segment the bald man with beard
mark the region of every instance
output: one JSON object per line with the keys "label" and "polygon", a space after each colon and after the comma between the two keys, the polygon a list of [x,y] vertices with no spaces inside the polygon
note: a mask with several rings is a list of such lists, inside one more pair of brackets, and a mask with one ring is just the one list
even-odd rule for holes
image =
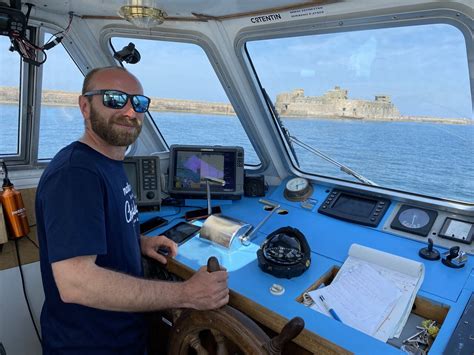
{"label": "bald man with beard", "polygon": [[144,279],[141,261],[142,254],[166,264],[166,258],[156,252],[160,248],[167,248],[171,257],[177,256],[178,249],[175,243],[163,236],[145,237],[140,235],[136,202],[123,167],[126,148],[139,136],[150,99],[143,95],[143,89],[138,79],[125,69],[117,67],[96,68],[86,75],[79,104],[85,123],[85,131],[81,138],[62,149],[51,161],[41,177],[37,190],[36,203],[37,228],[40,247],[40,260],[45,300],[41,315],[43,354],[145,354],[147,333],[143,312],[172,308],[190,308],[203,310],[219,308],[229,301],[226,270],[209,274],[203,266],[189,280],[182,282],[170,282]]}

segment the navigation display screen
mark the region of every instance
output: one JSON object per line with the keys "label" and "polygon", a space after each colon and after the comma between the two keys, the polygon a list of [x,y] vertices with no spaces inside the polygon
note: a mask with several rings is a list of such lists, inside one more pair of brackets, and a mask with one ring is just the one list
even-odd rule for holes
{"label": "navigation display screen", "polygon": [[354,223],[375,227],[378,225],[386,212],[390,204],[390,200],[374,196],[364,195],[361,193],[341,191],[337,189],[333,189],[319,208],[318,212],[329,216]]}
{"label": "navigation display screen", "polygon": [[365,199],[354,196],[348,196],[342,193],[332,206],[332,208],[339,211],[343,213],[350,214],[362,217],[366,217],[371,215],[373,211],[377,204],[377,201]]}
{"label": "navigation display screen", "polygon": [[235,152],[204,152],[178,151],[176,157],[176,167],[174,187],[180,189],[201,190],[206,188],[206,181],[204,178],[208,177],[221,179],[225,181],[225,186],[211,184],[211,191],[233,191],[235,188],[235,166],[236,156]]}
{"label": "navigation display screen", "polygon": [[[244,159],[244,152],[242,147],[232,146],[204,146],[182,145],[171,145],[170,150],[169,181],[168,185],[170,194],[174,197],[187,198],[206,198],[207,185],[207,181],[210,181],[209,186],[212,198],[223,199],[240,199],[243,193]],[[224,181],[223,185],[208,179],[210,178]]]}

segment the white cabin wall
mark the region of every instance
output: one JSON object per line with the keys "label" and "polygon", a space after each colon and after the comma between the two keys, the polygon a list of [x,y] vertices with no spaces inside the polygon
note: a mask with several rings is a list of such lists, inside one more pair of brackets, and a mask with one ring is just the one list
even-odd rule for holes
{"label": "white cabin wall", "polygon": [[[7,355],[38,355],[42,353],[40,344],[37,338],[28,310],[23,293],[19,267],[12,268],[0,271],[0,339],[6,351]],[[40,329],[39,321],[41,310],[44,300],[44,295],[42,285],[39,262],[36,262],[22,266],[25,280],[26,291],[38,329]]]}

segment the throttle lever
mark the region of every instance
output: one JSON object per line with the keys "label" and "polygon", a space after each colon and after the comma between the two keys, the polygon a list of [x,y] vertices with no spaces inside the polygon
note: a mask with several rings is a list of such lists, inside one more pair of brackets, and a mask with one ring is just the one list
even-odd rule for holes
{"label": "throttle lever", "polygon": [[283,349],[284,345],[296,337],[301,333],[304,328],[305,324],[304,320],[300,317],[294,317],[284,326],[279,335],[278,335],[263,345],[263,348],[271,355],[280,355]]}
{"label": "throttle lever", "polygon": [[220,265],[218,259],[214,256],[212,256],[208,259],[207,264],[207,271],[210,273],[214,272],[219,271],[221,270]]}

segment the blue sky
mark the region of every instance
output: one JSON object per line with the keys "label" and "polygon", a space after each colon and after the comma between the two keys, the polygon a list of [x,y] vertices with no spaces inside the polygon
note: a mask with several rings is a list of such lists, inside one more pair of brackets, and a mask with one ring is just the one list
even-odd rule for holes
{"label": "blue sky", "polygon": [[255,42],[248,45],[251,56],[259,55],[253,62],[263,84],[267,86],[272,96],[291,87],[302,87],[308,96],[320,95],[337,85],[349,90],[349,97],[354,98],[372,100],[376,94],[388,94],[404,115],[430,115],[450,117],[472,117],[472,113],[466,52],[464,38],[459,30],[449,25],[430,25],[376,30]]}
{"label": "blue sky", "polygon": [[[248,43],[248,50],[262,84],[273,99],[279,93],[302,88],[307,96],[319,96],[337,85],[349,91],[349,98],[373,100],[375,94],[388,94],[403,115],[417,115],[472,118],[472,108],[465,41],[460,31],[450,25],[426,25],[335,34],[255,41]],[[135,42],[143,59],[137,64],[128,66],[142,82],[148,96],[223,102],[229,101],[207,57],[201,48],[191,44],[118,38],[113,40],[116,49],[120,49],[130,41]],[[64,49],[57,47],[48,52],[48,59],[45,64],[44,87],[70,91],[80,91],[82,78],[79,72],[73,74],[70,69],[71,60],[66,58]],[[8,37],[0,37],[0,58],[2,65],[0,72],[0,86],[15,85],[10,69],[18,66],[18,54],[8,52]]]}

